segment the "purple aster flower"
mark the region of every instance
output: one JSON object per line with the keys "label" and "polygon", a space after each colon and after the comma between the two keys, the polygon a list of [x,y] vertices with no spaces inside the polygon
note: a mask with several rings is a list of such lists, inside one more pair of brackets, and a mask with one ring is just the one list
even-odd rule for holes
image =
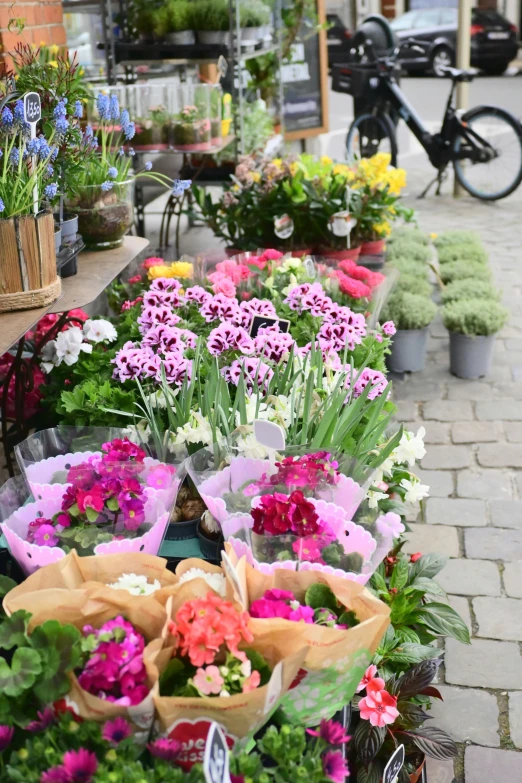
{"label": "purple aster flower", "polygon": [[176,197],[181,197],[186,190],[191,186],[193,180],[185,180],[175,179],[173,183],[172,191],[172,195]]}
{"label": "purple aster flower", "polygon": [[56,197],[58,190],[58,184],[56,183],[51,183],[44,188],[44,196],[50,200]]}
{"label": "purple aster flower", "polygon": [[322,720],[320,724],[319,730],[307,729],[306,731],[309,735],[320,738],[330,745],[336,745],[343,744],[349,741],[351,737],[345,734],[344,726],[340,723],[333,720]]}
{"label": "purple aster flower", "polygon": [[113,166],[108,169],[108,175],[109,177],[114,179],[115,178],[118,176],[118,169],[115,167]]}
{"label": "purple aster flower", "polygon": [[69,776],[69,780],[79,783],[89,783],[96,772],[98,766],[98,762],[94,753],[82,748],[76,751],[67,751],[63,757],[63,766]]}
{"label": "purple aster flower", "polygon": [[40,778],[40,783],[70,783],[71,779],[65,767],[61,766],[55,766],[46,771],[43,772]]}
{"label": "purple aster flower", "polygon": [[8,127],[12,125],[13,121],[13,114],[11,110],[7,106],[2,110],[1,117],[1,124]]}
{"label": "purple aster flower", "polygon": [[106,181],[101,184],[101,189],[106,192],[110,191],[113,187],[114,186],[114,182],[110,181]]}
{"label": "purple aster flower", "polygon": [[74,114],[72,115],[76,118],[81,119],[83,116],[83,106],[80,100],[76,100],[75,105]]}
{"label": "purple aster flower", "polygon": [[10,727],[6,725],[0,725],[0,752],[4,751],[8,747],[12,740],[14,733],[14,728]]}
{"label": "purple aster flower", "polygon": [[114,745],[118,745],[122,741],[132,735],[132,730],[130,724],[122,717],[118,716],[114,720],[105,722],[102,732],[102,738]]}
{"label": "purple aster flower", "polygon": [[30,722],[26,727],[26,730],[30,732],[35,733],[46,730],[48,728],[55,722],[55,715],[51,707],[46,706],[43,711],[38,711],[37,713],[38,719]]}
{"label": "purple aster flower", "polygon": [[326,776],[336,783],[345,783],[345,779],[349,776],[349,770],[345,762],[342,752],[338,751],[328,751],[323,757],[323,770]]}
{"label": "purple aster flower", "polygon": [[178,740],[165,738],[163,739],[159,739],[147,745],[147,747],[151,754],[156,757],[171,763],[175,762],[182,748],[181,744]]}

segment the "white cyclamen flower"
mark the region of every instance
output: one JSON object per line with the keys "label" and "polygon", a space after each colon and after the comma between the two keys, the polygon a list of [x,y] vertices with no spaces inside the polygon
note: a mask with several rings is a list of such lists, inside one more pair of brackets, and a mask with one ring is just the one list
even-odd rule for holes
{"label": "white cyclamen flower", "polygon": [[425,456],[426,452],[423,439],[426,433],[425,428],[420,426],[416,436],[411,432],[403,432],[400,443],[394,455],[397,463],[406,463],[410,466],[414,465],[416,460],[420,460]]}
{"label": "white cyclamen flower", "polygon": [[406,479],[402,479],[400,486],[406,490],[405,497],[405,501],[413,504],[417,503],[424,498],[428,497],[429,493],[429,486],[421,484],[418,480],[412,481]]}
{"label": "white cyclamen flower", "polygon": [[83,335],[82,330],[78,327],[71,327],[71,328],[59,334],[56,339],[56,352],[57,358],[64,361],[69,366],[77,362],[81,351],[88,353],[92,353],[92,345],[83,342]]}
{"label": "white cyclamen flower", "polygon": [[216,573],[209,573],[201,569],[195,568],[191,568],[180,577],[180,584],[190,581],[197,578],[203,578],[211,588],[223,598],[226,594],[226,583],[225,578],[222,574]]}
{"label": "white cyclamen flower", "polygon": [[83,330],[84,338],[95,343],[106,342],[112,342],[117,339],[117,332],[113,324],[106,320],[102,319],[93,320],[89,319],[84,324]]}
{"label": "white cyclamen flower", "polygon": [[141,596],[149,595],[162,588],[160,583],[157,579],[152,583],[148,583],[146,575],[138,575],[133,573],[127,574],[123,573],[116,582],[108,585],[111,589],[126,590],[132,595]]}

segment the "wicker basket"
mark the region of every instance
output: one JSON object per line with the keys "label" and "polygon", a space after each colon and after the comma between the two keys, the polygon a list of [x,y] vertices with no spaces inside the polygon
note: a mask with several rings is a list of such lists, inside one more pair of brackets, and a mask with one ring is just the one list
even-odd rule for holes
{"label": "wicker basket", "polygon": [[61,292],[61,281],[57,274],[53,213],[45,211],[36,216],[23,216],[14,218],[0,219],[0,312],[4,312],[42,307],[49,305],[58,298]]}

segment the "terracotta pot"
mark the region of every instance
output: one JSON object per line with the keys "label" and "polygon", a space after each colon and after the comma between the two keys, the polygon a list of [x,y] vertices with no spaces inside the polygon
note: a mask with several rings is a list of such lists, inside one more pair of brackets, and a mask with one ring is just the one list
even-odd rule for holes
{"label": "terracotta pot", "polygon": [[306,255],[312,255],[314,251],[310,248],[299,248],[291,251],[291,256],[295,258],[299,258]]}
{"label": "terracotta pot", "polygon": [[416,770],[415,772],[410,774],[409,776],[410,780],[410,783],[418,783],[418,782],[421,777],[423,768],[424,768],[425,762],[426,761],[425,756],[421,764]]}
{"label": "terracotta pot", "polygon": [[361,245],[353,248],[341,250],[321,249],[319,255],[329,258],[338,262],[345,260],[351,260],[355,261],[358,259],[361,252]]}
{"label": "terracotta pot", "polygon": [[360,250],[361,255],[377,255],[383,253],[385,249],[385,240],[383,239],[367,242],[362,243]]}

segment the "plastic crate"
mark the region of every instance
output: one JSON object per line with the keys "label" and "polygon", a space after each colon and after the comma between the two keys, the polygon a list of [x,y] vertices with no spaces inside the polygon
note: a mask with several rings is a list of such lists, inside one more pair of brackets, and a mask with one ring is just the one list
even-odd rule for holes
{"label": "plastic crate", "polygon": [[378,70],[374,63],[353,63],[345,65],[334,65],[332,69],[332,90],[336,92],[340,92],[351,95],[356,98],[367,96],[369,91],[372,89],[370,82],[371,78],[378,78]]}

